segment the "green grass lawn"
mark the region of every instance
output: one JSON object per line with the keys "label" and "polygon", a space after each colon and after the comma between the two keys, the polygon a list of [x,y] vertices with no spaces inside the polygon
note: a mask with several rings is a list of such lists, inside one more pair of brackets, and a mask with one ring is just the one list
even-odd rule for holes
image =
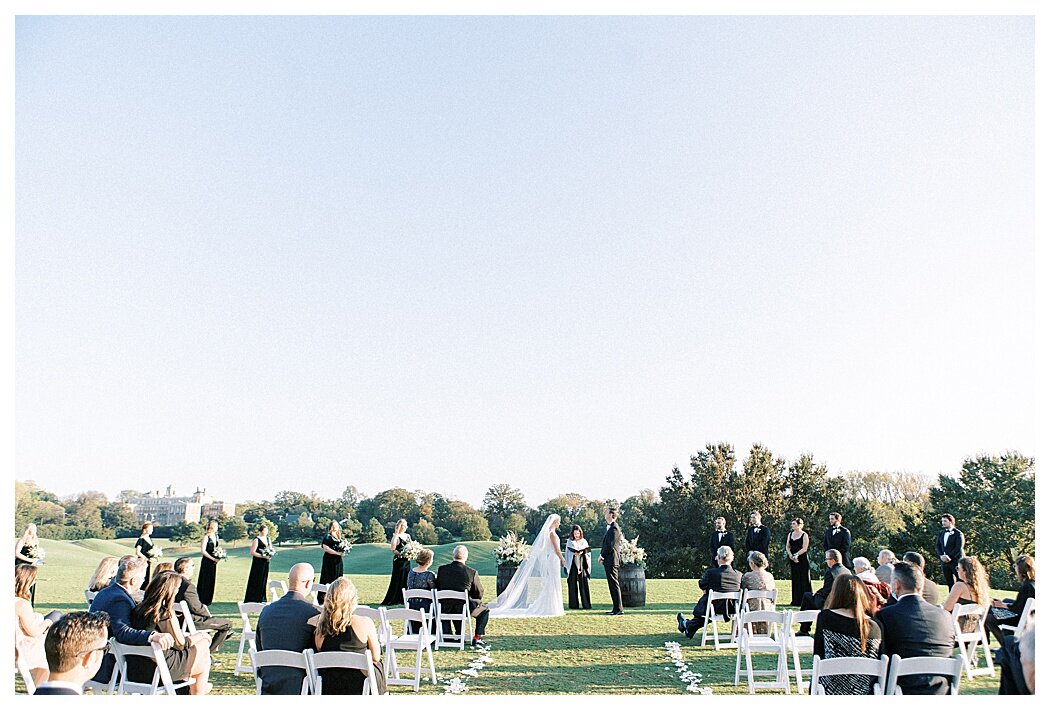
{"label": "green grass lawn", "polygon": [[[630,609],[621,617],[604,616],[611,604],[604,578],[591,583],[593,611],[568,611],[565,616],[551,619],[491,619],[486,639],[491,645],[492,663],[483,669],[479,677],[466,679],[470,693],[511,693],[685,694],[685,690],[663,645],[669,640],[681,643],[685,661],[716,694],[746,693],[746,684],[734,688],[735,649],[716,651],[709,644],[701,649],[698,636],[689,642],[677,630],[674,613],[681,611],[688,617],[699,594],[696,580],[647,580],[647,606]],[[134,540],[42,541],[48,556],[39,576],[36,594],[37,612],[85,610],[83,590],[101,556],[130,554]],[[362,604],[375,605],[385,592],[389,578],[390,554],[386,544],[356,545],[345,561],[346,572],[358,586]],[[242,599],[250,561],[246,544],[228,549],[229,559],[219,565],[214,614],[232,619],[236,630],[241,627],[236,603]],[[255,688],[251,675],[233,676],[239,635],[235,633],[216,657],[222,662],[211,671],[216,694],[252,694]],[[281,547],[271,564],[271,579],[286,579],[291,564],[308,561],[319,571],[322,554],[318,545]],[[490,552],[495,542],[467,543],[471,555],[467,563],[481,571],[488,600],[495,596],[495,564]],[[443,649],[434,654],[438,673],[449,675],[470,665],[474,652]],[[968,694],[995,694],[999,678],[983,677],[967,681],[964,674],[961,692]],[[200,558],[199,550],[177,549],[161,539],[165,560],[172,561],[182,554]],[[435,567],[450,561],[453,545],[435,546]],[[778,581],[779,596],[790,599],[790,581]],[[422,693],[442,693],[442,685],[421,685]],[[761,659],[756,668],[773,668],[771,660]],[[391,693],[412,692],[410,687],[391,687]]]}

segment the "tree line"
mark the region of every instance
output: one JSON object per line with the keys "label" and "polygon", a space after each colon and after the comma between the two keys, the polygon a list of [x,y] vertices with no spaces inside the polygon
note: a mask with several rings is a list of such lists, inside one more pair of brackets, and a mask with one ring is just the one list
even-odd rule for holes
{"label": "tree line", "polygon": [[[756,442],[741,461],[730,443],[710,443],[691,457],[688,470],[672,469],[660,491],[644,490],[624,500],[592,499],[576,492],[558,495],[533,508],[520,490],[504,482],[488,487],[480,508],[438,493],[395,487],[368,497],[351,484],[336,499],[286,489],[270,500],[239,503],[234,517],[219,520],[221,536],[229,543],[245,539],[260,521],[266,521],[273,539],[286,543],[311,543],[320,539],[333,519],[340,523],[347,539],[359,543],[386,542],[397,519],[407,519],[411,536],[426,545],[475,540],[489,540],[509,532],[531,538],[552,512],[561,515],[560,534],[564,539],[577,524],[595,547],[605,533],[604,509],[619,507],[624,534],[647,549],[647,573],[649,577],[697,578],[707,566],[708,540],[715,517],[724,516],[742,546],[750,510],[758,510],[772,531],[771,568],[775,576],[788,576],[784,545],[791,518],[803,518],[818,556],[828,512],[840,512],[853,537],[852,555],[875,559],[880,549],[921,551],[936,569],[934,542],[941,513],[953,513],[966,536],[968,552],[981,557],[997,587],[1012,585],[1011,561],[1017,553],[1034,553],[1034,460],[1014,452],[968,458],[957,474],[932,478],[906,473],[860,472],[832,475],[807,452],[790,463]],[[30,522],[38,523],[40,537],[56,539],[107,538],[138,535],[138,524],[124,501],[140,492],[123,490],[114,502],[95,490],[61,499],[30,482],[16,482],[16,535]],[[158,530],[157,535],[192,544],[202,538],[204,520]]]}

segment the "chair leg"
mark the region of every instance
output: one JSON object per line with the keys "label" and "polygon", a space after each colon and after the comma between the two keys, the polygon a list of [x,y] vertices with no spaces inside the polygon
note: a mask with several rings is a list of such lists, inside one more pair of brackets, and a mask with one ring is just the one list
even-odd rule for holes
{"label": "chair leg", "polygon": [[419,691],[420,680],[422,673],[422,654],[423,650],[421,646],[417,646],[415,670],[414,686],[413,687],[415,693]]}
{"label": "chair leg", "polygon": [[800,659],[797,648],[792,648],[793,660],[797,685],[799,694],[803,694],[803,676],[800,664]]}
{"label": "chair leg", "polygon": [[740,641],[737,646],[736,663],[734,678],[734,687],[739,685],[741,665],[742,655],[742,649],[744,645],[744,641]]}
{"label": "chair leg", "polygon": [[755,694],[755,684],[753,664],[750,647],[748,648],[745,654],[747,673],[749,694]]}
{"label": "chair leg", "polygon": [[427,655],[428,657],[432,681],[432,684],[436,685],[437,681],[435,665],[432,651],[429,643],[426,648]]}

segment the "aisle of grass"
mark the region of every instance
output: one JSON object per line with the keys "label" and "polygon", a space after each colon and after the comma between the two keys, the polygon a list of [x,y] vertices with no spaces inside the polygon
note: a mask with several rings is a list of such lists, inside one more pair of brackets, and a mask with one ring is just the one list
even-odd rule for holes
{"label": "aisle of grass", "polygon": [[[675,613],[682,610],[688,616],[699,593],[695,580],[648,580],[646,607],[629,609],[623,617],[606,617],[610,602],[604,579],[592,580],[593,611],[569,611],[566,616],[549,619],[492,619],[486,639],[491,643],[493,662],[475,679],[466,679],[472,693],[513,693],[681,694],[686,692],[663,648],[666,641],[680,641],[685,660],[717,694],[746,693],[746,687],[733,687],[735,649],[699,648],[699,637],[689,642],[676,630]],[[82,591],[99,559],[105,554],[127,554],[134,540],[44,541],[48,562],[41,570],[37,594],[37,610],[45,613],[51,609],[77,610],[86,608]],[[389,577],[390,555],[386,545],[357,545],[346,559],[346,571],[358,587],[362,603],[374,605],[384,596]],[[233,620],[236,628],[241,628],[236,603],[242,599],[250,562],[245,544],[229,549],[230,559],[220,565],[213,613]],[[255,691],[251,675],[232,675],[239,636],[235,633],[217,656],[220,664],[212,670],[218,694],[249,694]],[[282,547],[271,565],[271,579],[285,579],[291,564],[305,560],[320,568],[321,549],[316,546]],[[469,543],[471,565],[482,571],[487,600],[495,596],[495,566],[490,552],[495,542]],[[434,655],[439,674],[466,668],[474,656],[473,652],[443,649]],[[964,675],[962,693],[996,693],[999,680],[986,677],[967,682]],[[166,541],[159,541],[169,561],[183,553],[199,558],[199,551],[169,547]],[[436,565],[450,561],[453,545],[435,546]],[[782,599],[790,598],[789,581],[780,581],[777,586]],[[444,688],[427,684],[420,692],[437,694]],[[410,688],[396,687],[394,693],[412,692]],[[773,666],[759,662],[760,669]]]}

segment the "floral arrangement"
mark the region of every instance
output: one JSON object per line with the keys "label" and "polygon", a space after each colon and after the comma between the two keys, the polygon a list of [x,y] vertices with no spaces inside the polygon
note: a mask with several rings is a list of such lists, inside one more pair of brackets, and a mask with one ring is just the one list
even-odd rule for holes
{"label": "floral arrangement", "polygon": [[146,557],[150,560],[159,558],[163,556],[163,549],[159,547],[155,546],[146,553]]}
{"label": "floral arrangement", "polygon": [[498,566],[511,565],[519,565],[528,557],[531,546],[520,539],[515,533],[511,532],[500,538],[498,546],[492,551],[497,561]]}
{"label": "floral arrangement", "polygon": [[43,562],[45,555],[43,548],[38,545],[33,545],[28,547],[25,554],[28,557],[34,560],[33,564],[39,565],[44,563]]}
{"label": "floral arrangement", "polygon": [[[681,681],[686,684],[686,690],[691,693],[705,695],[711,695],[712,691],[710,687],[706,687],[701,685],[703,678],[701,673],[692,671],[684,660],[680,644],[676,642],[665,642],[665,647],[671,660],[675,666],[675,672],[677,672]],[[671,670],[671,667],[665,667],[665,670]]]}
{"label": "floral arrangement", "polygon": [[422,544],[414,540],[410,540],[396,553],[396,557],[400,559],[415,559],[424,548]]}
{"label": "floral arrangement", "polygon": [[217,561],[222,561],[227,559],[227,553],[225,549],[218,546],[214,551],[212,556],[215,557]]}
{"label": "floral arrangement", "polygon": [[341,554],[347,554],[352,548],[352,544],[342,538],[334,540],[334,544],[330,544],[329,547]]}
{"label": "floral arrangement", "polygon": [[643,567],[646,556],[644,548],[638,546],[638,536],[631,540],[622,537],[619,547],[619,551],[622,564],[637,564]]}
{"label": "floral arrangement", "polygon": [[258,555],[268,560],[273,558],[276,553],[276,549],[270,545],[266,545],[264,546],[258,546],[256,551]]}

